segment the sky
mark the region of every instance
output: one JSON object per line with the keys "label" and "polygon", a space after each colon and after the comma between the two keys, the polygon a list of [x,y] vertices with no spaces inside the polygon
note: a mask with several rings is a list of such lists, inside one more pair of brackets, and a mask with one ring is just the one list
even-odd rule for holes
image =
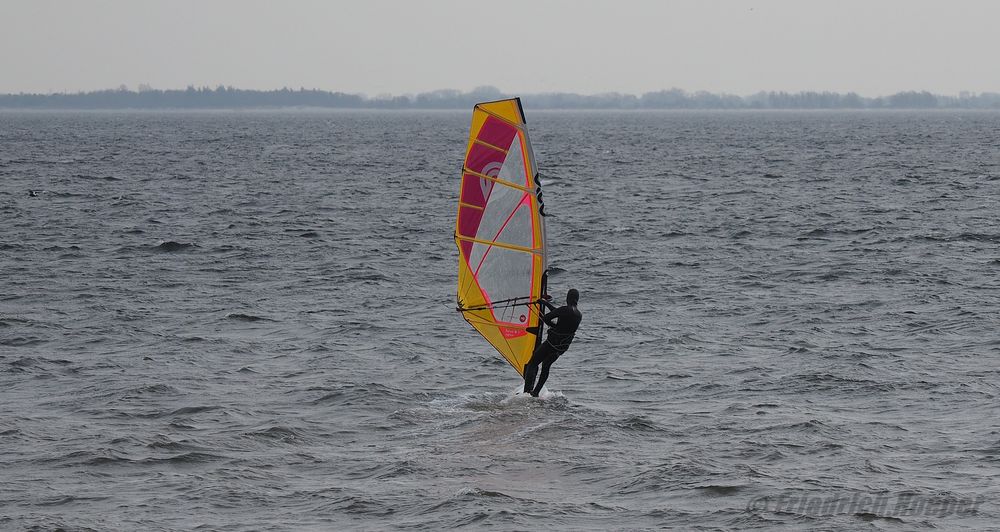
{"label": "sky", "polygon": [[837,91],[876,97],[906,90],[926,90],[939,94],[1000,92],[1000,1],[988,0],[611,0],[409,0],[1,0],[0,5],[0,93],[75,92],[144,84],[161,89],[225,85],[248,89],[311,88],[376,96],[412,94],[440,89],[468,90],[489,84],[509,93],[573,92],[583,94],[614,92],[636,94],[670,88],[747,95],[760,91]]}

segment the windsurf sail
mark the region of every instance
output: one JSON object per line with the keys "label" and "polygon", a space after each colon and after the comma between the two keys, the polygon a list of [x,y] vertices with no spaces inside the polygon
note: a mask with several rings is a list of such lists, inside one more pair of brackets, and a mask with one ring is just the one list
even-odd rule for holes
{"label": "windsurf sail", "polygon": [[542,192],[519,98],[477,104],[474,109],[461,180],[455,237],[459,252],[457,304],[465,319],[521,374],[543,334],[538,305],[534,303],[545,291],[547,263]]}

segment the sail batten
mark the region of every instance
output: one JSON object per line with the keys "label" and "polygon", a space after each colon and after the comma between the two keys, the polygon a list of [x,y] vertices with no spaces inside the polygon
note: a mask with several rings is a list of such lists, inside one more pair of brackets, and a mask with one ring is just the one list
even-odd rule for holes
{"label": "sail batten", "polygon": [[543,294],[547,267],[541,186],[535,174],[535,163],[520,102],[517,98],[477,104],[474,109],[461,180],[455,236],[459,252],[457,306],[467,320],[520,374],[538,342],[540,319],[534,302]]}
{"label": "sail batten", "polygon": [[490,176],[485,174],[481,174],[475,171],[468,169],[463,169],[463,173],[477,177],[475,178],[491,181],[506,186],[529,192],[533,189],[508,181],[495,176]]}
{"label": "sail batten", "polygon": [[509,150],[503,148],[477,139],[474,141],[477,145],[481,145],[495,150],[506,154]]}
{"label": "sail batten", "polygon": [[481,244],[489,246],[495,246],[517,251],[521,251],[526,253],[541,254],[545,252],[542,248],[531,248],[510,244],[495,240],[485,240],[468,237],[456,236],[456,240]]}

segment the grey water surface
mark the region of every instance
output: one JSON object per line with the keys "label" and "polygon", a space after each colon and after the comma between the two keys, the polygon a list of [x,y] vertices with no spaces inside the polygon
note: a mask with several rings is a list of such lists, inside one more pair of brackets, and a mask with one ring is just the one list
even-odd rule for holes
{"label": "grey water surface", "polygon": [[128,530],[541,529],[825,530],[999,529],[1000,391],[1000,112],[535,112],[524,102],[545,189],[553,296],[578,287],[585,321],[574,345],[554,366],[547,390],[538,401],[515,396],[519,377],[454,311],[457,252],[451,237],[470,112],[0,112],[0,530]]}

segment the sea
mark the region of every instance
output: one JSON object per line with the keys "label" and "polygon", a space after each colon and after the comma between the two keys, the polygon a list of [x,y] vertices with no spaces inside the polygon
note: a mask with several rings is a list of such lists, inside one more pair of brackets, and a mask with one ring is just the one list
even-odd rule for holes
{"label": "sea", "polygon": [[524,103],[544,190],[552,296],[561,303],[568,288],[579,289],[583,324],[570,350],[558,360],[539,399],[523,397],[519,375],[455,312],[458,251],[453,240],[458,186],[472,111],[0,111],[0,530],[124,531],[449,530],[1000,530],[1000,112],[907,111],[544,111]]}

